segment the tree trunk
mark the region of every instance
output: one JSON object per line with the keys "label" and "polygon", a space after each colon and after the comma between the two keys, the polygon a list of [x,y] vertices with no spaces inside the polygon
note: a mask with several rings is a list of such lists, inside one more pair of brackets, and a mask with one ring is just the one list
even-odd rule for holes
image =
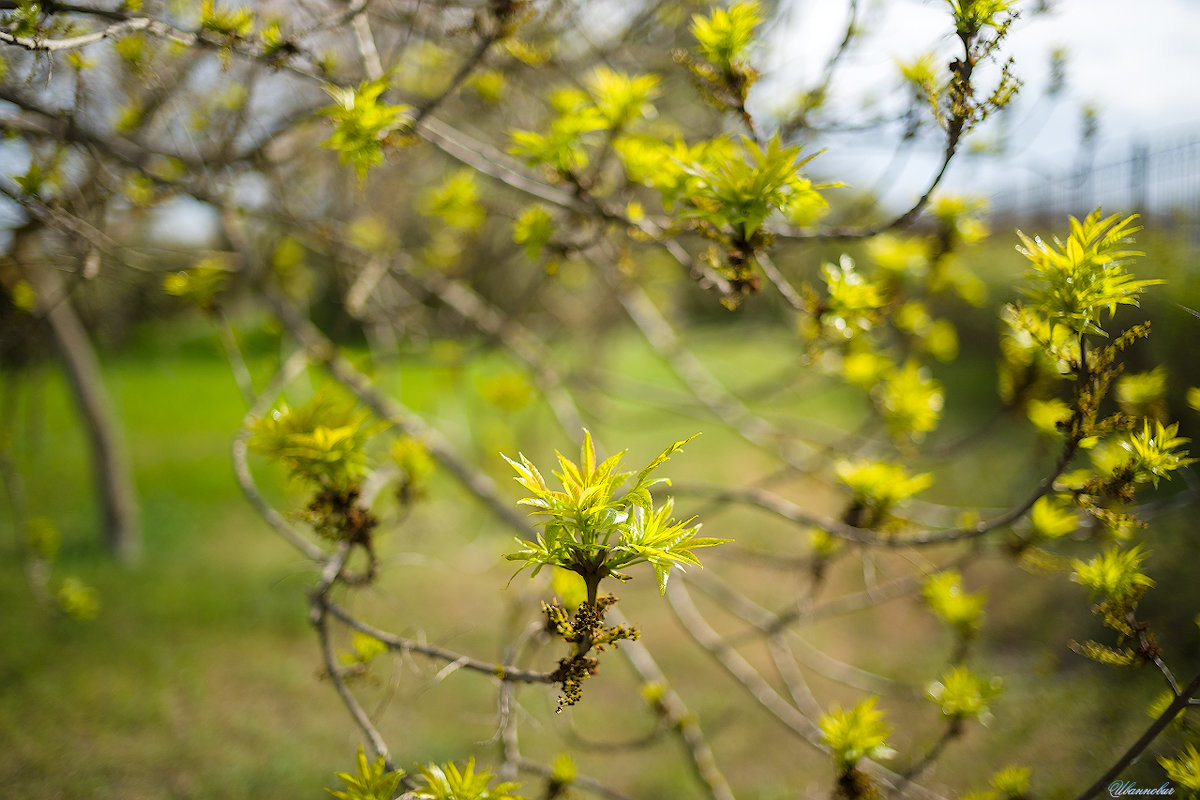
{"label": "tree trunk", "polygon": [[104,386],[97,358],[81,322],[68,297],[49,290],[44,281],[38,296],[51,304],[44,309],[63,366],[67,375],[90,441],[94,476],[102,513],[103,535],[106,546],[117,559],[128,564],[136,562],[142,553],[138,505],[131,464],[126,453],[116,416]]}

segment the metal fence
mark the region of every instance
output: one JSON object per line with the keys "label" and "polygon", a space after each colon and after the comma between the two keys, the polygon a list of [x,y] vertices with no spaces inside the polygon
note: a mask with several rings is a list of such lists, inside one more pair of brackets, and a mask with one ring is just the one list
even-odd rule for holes
{"label": "metal fence", "polygon": [[994,195],[991,204],[994,216],[1005,221],[1061,220],[1068,214],[1081,217],[1097,207],[1113,213],[1141,213],[1144,225],[1171,230],[1200,248],[1200,133],[1185,138],[1165,141],[1151,145],[1144,143],[1133,144],[1128,158],[1043,177],[1033,176]]}

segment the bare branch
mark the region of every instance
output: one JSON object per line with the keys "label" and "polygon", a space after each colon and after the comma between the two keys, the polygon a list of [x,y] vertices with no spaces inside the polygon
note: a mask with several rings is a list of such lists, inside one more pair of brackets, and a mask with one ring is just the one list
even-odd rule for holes
{"label": "bare branch", "polygon": [[232,458],[236,480],[250,504],[269,525],[286,541],[310,559],[318,562],[327,558],[324,550],[294,529],[281,514],[270,505],[258,490],[247,460],[251,424],[266,413],[284,387],[307,366],[308,360],[304,351],[298,351],[289,358],[272,379],[248,411],[232,445]]}
{"label": "bare branch", "polygon": [[484,673],[498,680],[517,683],[553,683],[552,673],[532,671],[513,666],[480,660],[436,646],[424,644],[394,635],[361,621],[332,601],[327,599],[325,606],[328,611],[351,628],[374,638],[396,651],[417,653],[453,665],[458,668]]}
{"label": "bare branch", "polygon": [[[719,769],[714,756],[694,715],[690,713],[682,698],[671,688],[665,676],[645,646],[639,640],[630,640],[622,643],[621,651],[637,672],[643,684],[657,686],[661,692],[658,702],[660,713],[679,735],[685,746],[691,766],[713,800],[734,800],[734,796],[726,779]],[[615,608],[608,611],[618,625],[628,624],[622,614]]]}
{"label": "bare branch", "polygon": [[[771,687],[758,671],[735,650],[726,645],[698,611],[680,582],[674,582],[669,585],[667,594],[673,610],[688,633],[706,650],[776,719],[787,727],[803,741],[823,753],[829,753],[830,749],[823,741],[820,729],[799,710],[784,699]],[[859,761],[860,769],[891,788],[899,784],[902,777],[872,761],[865,760]],[[905,788],[910,797],[926,800],[946,800],[939,795],[918,785],[910,785]]]}
{"label": "bare branch", "polygon": [[339,349],[286,299],[268,288],[263,293],[263,299],[288,332],[304,346],[313,360],[323,365],[333,377],[345,386],[381,419],[395,425],[424,444],[434,458],[466,489],[486,506],[497,518],[522,535],[529,535],[531,528],[527,519],[515,511],[511,502],[501,496],[490,478],[470,466],[456,455],[447,441],[414,412],[381,392],[370,379],[339,354]]}
{"label": "bare branch", "polygon": [[31,51],[54,52],[80,48],[105,39],[150,28],[155,23],[151,19],[142,17],[120,21],[96,31],[71,37],[59,38],[22,37],[0,30],[0,43],[17,46]]}
{"label": "bare branch", "polygon": [[[310,595],[311,609],[310,620],[317,632],[326,673],[349,712],[371,744],[375,757],[383,757],[386,768],[393,772],[396,767],[383,737],[348,688],[337,665],[330,638],[327,619],[328,590],[340,573],[350,552],[350,546],[346,543],[328,560],[320,586]],[[412,784],[405,783],[410,789]]]}
{"label": "bare branch", "polygon": [[382,78],[384,74],[384,69],[375,42],[368,17],[365,13],[354,14],[352,21],[352,26],[368,79],[373,81]]}
{"label": "bare branch", "polygon": [[765,252],[761,252],[756,255],[756,259],[763,272],[784,298],[793,310],[802,312],[806,310],[803,300],[775,265],[772,259]]}
{"label": "bare branch", "polygon": [[798,524],[818,528],[848,541],[892,548],[933,545],[978,538],[1012,524],[1023,517],[1039,499],[1049,493],[1078,450],[1078,442],[1067,441],[1052,471],[1045,476],[1027,497],[1009,510],[991,518],[972,525],[942,530],[928,530],[916,533],[900,535],[882,534],[874,530],[853,527],[840,521],[809,512],[783,498],[763,489],[690,486],[678,486],[675,491],[724,500],[740,502],[759,507]]}
{"label": "bare branch", "polygon": [[1186,707],[1192,703],[1195,696],[1200,690],[1200,672],[1175,697],[1172,702],[1153,722],[1146,730],[1106,772],[1089,787],[1077,796],[1074,800],[1087,800],[1100,794],[1111,782],[1119,777],[1177,716]]}
{"label": "bare branch", "polygon": [[421,273],[393,267],[392,274],[403,282],[419,287],[425,294],[446,304],[481,331],[499,339],[511,354],[528,365],[535,381],[566,434],[573,438],[579,437],[586,426],[576,402],[567,389],[564,381],[553,365],[553,357],[545,344],[527,329],[514,320],[504,317],[502,313],[464,283],[453,280],[439,273]]}

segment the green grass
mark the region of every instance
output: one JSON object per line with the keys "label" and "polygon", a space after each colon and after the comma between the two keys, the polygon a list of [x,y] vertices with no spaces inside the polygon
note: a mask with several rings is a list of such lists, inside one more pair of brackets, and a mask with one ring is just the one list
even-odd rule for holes
{"label": "green grass", "polygon": [[[75,574],[97,588],[104,607],[95,622],[74,624],[39,606],[28,586],[9,515],[0,513],[0,686],[0,783],[14,796],[60,798],[318,798],[335,771],[348,768],[361,737],[320,671],[316,641],[306,621],[305,595],[313,571],[253,515],[234,482],[227,452],[243,411],[234,382],[210,340],[154,329],[136,349],[108,361],[106,378],[128,435],[142,506],[146,559],[132,571],[111,564],[99,547],[85,446],[61,378],[51,371],[20,379],[16,453],[32,513],[52,517],[65,542],[55,575]],[[1154,676],[1118,677],[1071,659],[1065,639],[1092,635],[1085,597],[1061,575],[1032,578],[990,562],[969,578],[989,592],[989,624],[997,634],[979,660],[1011,677],[996,707],[995,740],[975,730],[950,750],[933,784],[950,792],[987,783],[980,764],[996,769],[995,750],[1035,766],[1035,788],[1065,792],[1109,761],[1114,747],[1085,741],[1097,729],[1119,742],[1134,739]],[[546,584],[517,577],[502,558],[512,534],[489,518],[441,473],[424,503],[399,525],[387,505],[379,549],[386,569],[381,583],[350,600],[356,612],[388,629],[491,659],[509,630],[535,619]],[[586,408],[602,448],[630,448],[629,464],[647,459],[672,441],[703,431],[663,472],[677,481],[748,484],[771,473],[772,460],[708,419],[658,357],[622,333],[580,352],[562,345],[563,362],[586,366],[590,381],[614,390]],[[646,571],[620,590],[625,614],[639,624],[672,681],[698,715],[729,778],[760,800],[827,794],[831,769],[824,758],[790,741],[678,628]],[[445,431],[457,449],[513,498],[520,496],[497,452],[523,450],[540,465],[569,444],[541,402],[502,412],[479,396],[487,380],[518,369],[501,354],[461,343],[414,350],[380,380],[385,389]],[[359,688],[403,764],[478,752],[484,765],[493,757],[494,698],[486,681],[438,674],[440,665],[405,659],[380,665],[377,684]],[[885,698],[905,765],[937,736],[938,719],[920,693],[944,662],[949,642],[916,600],[906,597],[867,615],[805,629],[812,644],[898,680],[898,692]],[[712,372],[781,426],[836,432],[852,426],[866,404],[861,393],[810,378],[771,372],[786,358],[786,338],[762,327],[731,338],[722,330],[699,331],[699,348]],[[627,665],[610,653],[578,709],[555,716],[553,694],[538,687],[522,689],[524,754],[549,761],[579,734],[614,743],[654,728]],[[980,439],[987,461],[968,455],[928,464],[940,477],[929,501],[956,502],[966,494],[999,504],[1036,482],[1025,455],[1033,442],[1003,424]],[[695,785],[670,736],[635,749],[618,772],[599,753],[579,756],[581,769],[648,797],[693,797]],[[969,432],[994,410],[994,380],[987,359],[965,358],[938,371],[951,397],[946,439]],[[802,554],[805,533],[756,511],[712,508],[690,497],[687,513],[701,513],[708,534]],[[715,550],[703,560],[771,609],[789,603],[804,575],[753,569]],[[841,498],[827,486],[793,479],[779,488],[811,507],[836,515]],[[280,471],[255,461],[268,495],[295,508],[302,496],[281,482]],[[849,557],[831,571],[829,592],[861,587],[861,568]],[[823,703],[852,702],[858,693],[815,675],[812,683]],[[722,632],[735,633],[745,625],[696,594]],[[1049,609],[1071,608],[1036,631],[1045,639],[1030,643],[1028,619]],[[262,347],[252,359],[260,383],[275,358]],[[904,554],[879,559],[881,575],[909,567]],[[746,657],[771,673],[763,648],[746,648]],[[289,388],[289,399],[301,401],[318,377]],[[536,654],[537,663],[551,665],[562,653],[547,649]]]}
{"label": "green grass", "polygon": [[309,795],[353,747],[354,737],[339,722],[336,702],[316,679],[316,653],[305,619],[302,592],[304,569],[240,500],[228,459],[228,441],[242,414],[228,368],[211,355],[176,355],[113,361],[106,378],[127,432],[140,495],[145,544],[145,563],[132,571],[115,566],[100,551],[85,445],[60,377],[52,373],[38,378],[36,394],[23,385],[22,429],[15,442],[31,514],[50,517],[62,533],[64,547],[54,575],[77,575],[98,590],[103,609],[95,622],[73,623],[38,605],[26,581],[8,515],[3,520],[0,601],[5,609],[0,628],[9,646],[0,660],[5,689],[0,706],[0,737],[13,745],[0,751],[0,783],[27,796],[121,798],[291,797]]}

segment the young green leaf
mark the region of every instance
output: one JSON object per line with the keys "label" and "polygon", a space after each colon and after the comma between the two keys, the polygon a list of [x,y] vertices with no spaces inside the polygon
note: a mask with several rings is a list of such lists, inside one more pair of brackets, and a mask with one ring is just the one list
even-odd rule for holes
{"label": "young green leaf", "polygon": [[819,718],[818,723],[824,742],[830,746],[840,773],[851,769],[863,758],[889,758],[896,752],[886,745],[886,740],[892,729],[883,719],[883,713],[876,708],[876,697],[868,697],[849,709],[836,706]]}
{"label": "young green leaf", "polygon": [[703,56],[723,71],[730,72],[737,61],[741,60],[752,42],[755,29],[762,21],[759,2],[737,2],[728,9],[715,8],[709,17],[694,14],[690,30]]}
{"label": "young green leaf", "polygon": [[673,499],[656,507],[650,490],[665,479],[651,480],[652,473],[685,445],[691,438],[673,443],[644,467],[626,492],[620,489],[634,474],[619,471],[623,451],[597,463],[596,447],[590,433],[585,430],[578,463],[558,453],[560,472],[556,473],[563,490],[551,489],[535,466],[521,454],[518,461],[504,457],[517,473],[516,480],[533,494],[519,501],[546,518],[532,541],[518,538],[519,549],[504,556],[537,574],[544,566],[559,567],[582,576],[592,597],[600,580],[609,576],[624,580],[629,578],[620,570],[647,562],[654,570],[662,593],[674,566],[701,565],[693,550],[723,543],[723,539],[697,537],[698,525],[691,519],[682,522],[673,518]]}
{"label": "young green leaf", "polygon": [[1154,581],[1139,570],[1146,554],[1140,544],[1126,550],[1111,547],[1089,561],[1072,560],[1073,573],[1072,580],[1088,588],[1093,596],[1101,596],[1122,605],[1136,602],[1146,590],[1154,585]]}
{"label": "young green leaf", "polygon": [[386,766],[385,759],[381,756],[372,763],[368,761],[360,744],[356,759],[356,773],[338,772],[335,776],[343,782],[345,790],[325,790],[339,800],[391,800],[395,797],[400,781],[405,773],[401,770],[389,771]]}
{"label": "young green leaf", "polygon": [[492,778],[490,771],[486,770],[476,773],[474,759],[470,758],[461,770],[453,763],[425,765],[419,768],[419,779],[423,784],[412,792],[413,800],[528,800],[512,792],[520,785],[513,782],[503,782],[490,786]]}
{"label": "young green leaf", "polygon": [[1135,280],[1124,266],[1130,258],[1142,254],[1124,247],[1140,226],[1135,225],[1136,215],[1120,219],[1116,214],[1102,219],[1097,208],[1082,223],[1072,216],[1070,234],[1065,242],[1055,237],[1050,243],[1017,231],[1023,245],[1017,249],[1034,265],[1031,275],[1038,283],[1026,292],[1036,307],[1053,322],[1058,322],[1079,333],[1107,335],[1100,325],[1102,312],[1113,316],[1118,305],[1136,306],[1144,288],[1164,282],[1160,280]]}
{"label": "young green leaf", "polygon": [[335,129],[323,146],[338,153],[340,164],[352,166],[361,181],[371,168],[383,161],[383,143],[388,135],[403,128],[408,123],[410,106],[404,105],[390,105],[382,102],[381,96],[389,87],[388,76],[371,81],[365,81],[356,88],[327,86],[326,91],[335,102],[319,112],[334,122]]}

